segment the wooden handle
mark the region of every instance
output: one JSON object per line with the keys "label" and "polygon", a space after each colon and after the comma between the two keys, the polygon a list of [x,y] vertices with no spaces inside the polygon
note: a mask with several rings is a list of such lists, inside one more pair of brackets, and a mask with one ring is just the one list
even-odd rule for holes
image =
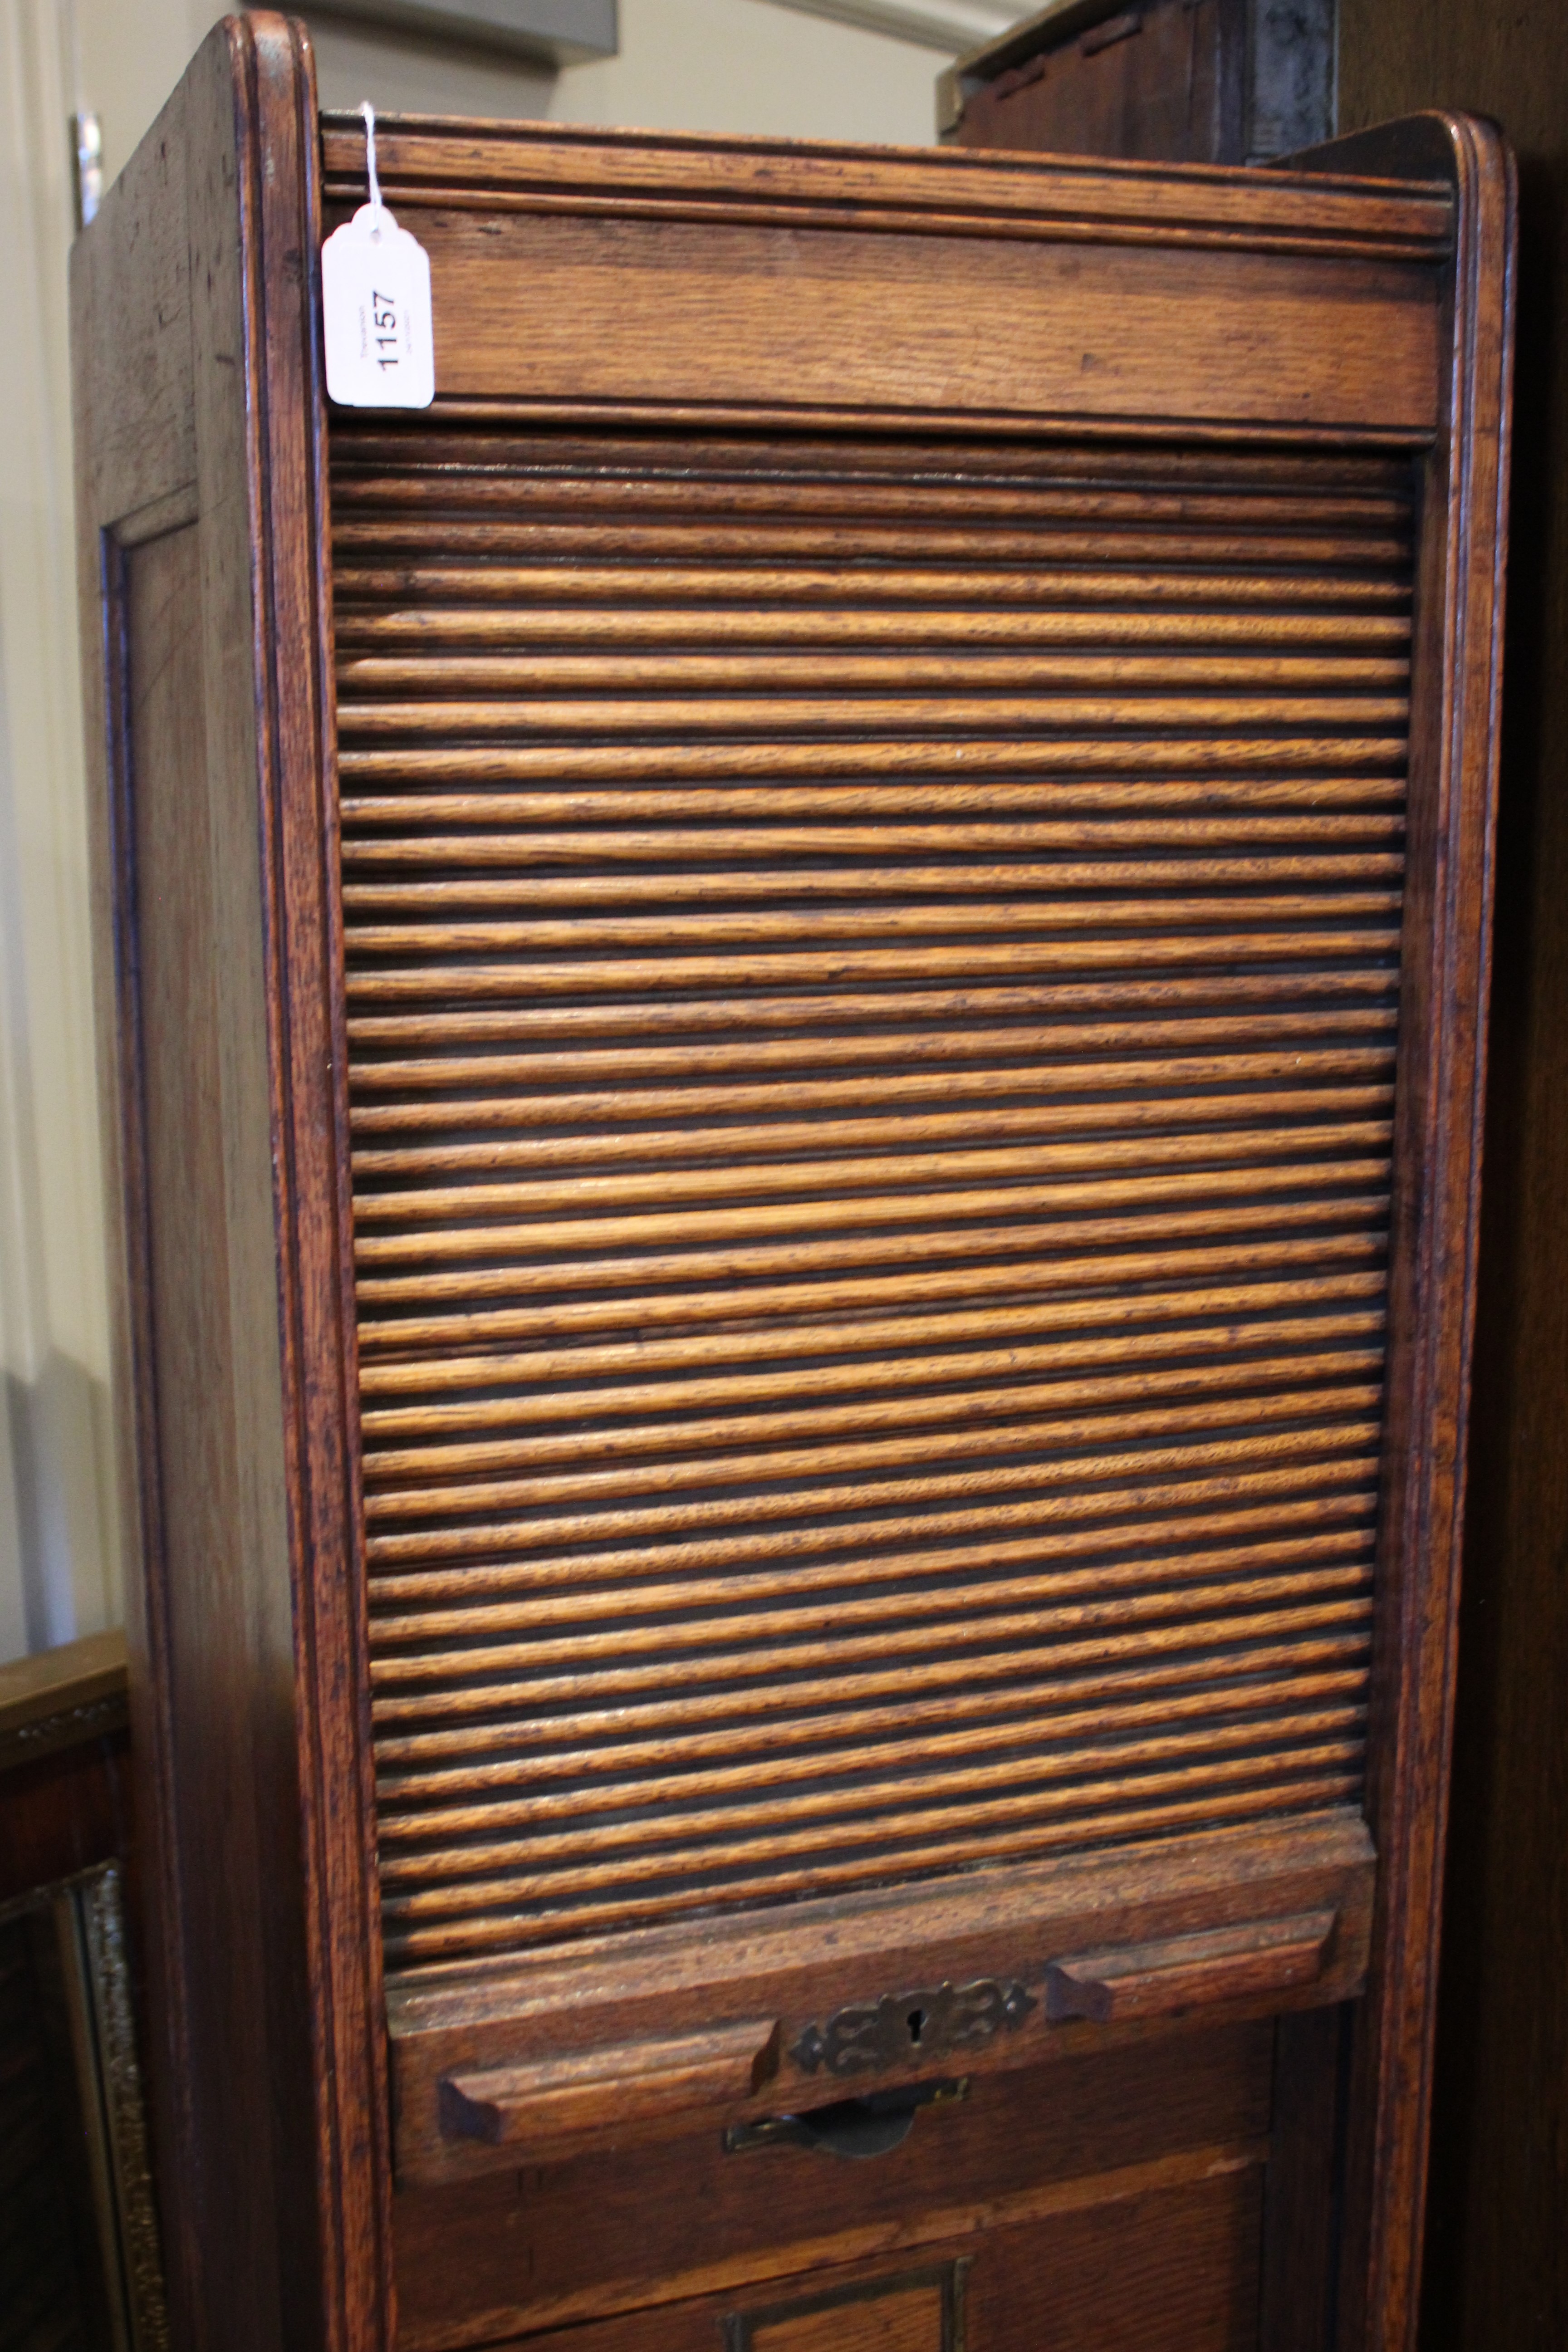
{"label": "wooden handle", "polygon": [[1081,2018],[1110,2022],[1168,2014],[1194,2006],[1289,1990],[1319,1978],[1338,1916],[1331,1909],[1076,1956],[1055,1961],[1047,1971],[1046,2007],[1050,2021]]}
{"label": "wooden handle", "polygon": [[749,2099],[771,2078],[778,2064],[779,2026],[775,2020],[754,2020],[693,2033],[592,2049],[483,2072],[445,2077],[439,2085],[442,2135],[495,2145],[525,2144],[559,2156],[612,2131],[618,2136],[672,2122],[698,2111]]}

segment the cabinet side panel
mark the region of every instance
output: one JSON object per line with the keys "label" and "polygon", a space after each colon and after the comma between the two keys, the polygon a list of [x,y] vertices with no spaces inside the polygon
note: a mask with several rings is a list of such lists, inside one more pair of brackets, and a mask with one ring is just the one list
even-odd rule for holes
{"label": "cabinet side panel", "polygon": [[79,471],[78,496],[84,521],[100,525],[151,512],[193,482],[195,464],[191,375],[191,298],[187,219],[188,122],[184,84],[171,97],[134,156],[107,194],[89,236],[79,239],[71,257],[73,293],[72,345]]}
{"label": "cabinet side panel", "polygon": [[[276,2341],[276,2273],[266,2150],[273,2134],[262,2071],[244,2062],[264,2009],[267,1942],[257,1855],[258,1828],[248,1739],[236,1735],[252,1706],[245,1640],[253,1614],[241,1452],[266,1444],[266,1425],[241,1412],[234,1373],[241,1336],[234,1307],[233,1038],[225,1036],[220,971],[239,943],[221,937],[214,859],[221,846],[209,802],[204,684],[201,530],[195,524],[132,550],[125,562],[124,619],[146,1179],[145,1229],[151,1297],[152,1370],[168,1626],[169,1721],[193,2073],[188,2093],[198,2161],[179,2186],[204,2268],[222,2261],[230,2343]],[[266,1132],[255,1177],[267,1199]]]}
{"label": "cabinet side panel", "polygon": [[93,901],[95,1004],[107,1219],[121,1546],[125,1572],[140,1916],[135,1923],[147,1981],[148,2071],[168,2290],[177,2335],[195,2302],[195,2247],[175,2188],[190,2149],[187,2019],[181,1958],[163,1658],[165,1644],[155,1493],[139,1474],[151,1447],[150,1383],[137,1383],[132,1367],[146,1355],[139,1203],[143,1191],[132,1003],[136,950],[127,887],[121,556],[105,527],[190,492],[191,352],[184,178],[184,89],[174,95],[71,253],[71,343],[84,728]]}
{"label": "cabinet side panel", "polygon": [[303,30],[261,11],[217,26],[72,259],[86,700],[92,765],[100,1029],[115,1202],[123,1219],[117,1346],[128,1525],[135,1530],[132,1642],[160,2166],[178,2340],[195,2345],[379,2343],[374,2216],[377,1971],[365,1966],[366,1843],[334,1777],[357,1720],[357,1670],[321,1642],[322,1593],[341,1616],[360,1592],[346,1566],[341,1384],[323,1377],[339,1283],[337,1229],[316,1203],[337,1199],[336,1129],[316,1098],[332,1087],[320,904],[296,886],[300,856],[321,856],[318,511],[310,502],[313,394],[313,86]]}
{"label": "cabinet side panel", "polygon": [[247,1861],[260,1892],[266,1940],[265,2087],[274,2125],[267,2171],[278,2242],[270,2271],[282,2308],[269,2342],[305,2347],[330,2336],[319,2206],[327,2165],[318,2133],[320,2102],[332,2074],[315,2047],[307,1814],[313,1799],[310,1696],[300,1687],[299,1612],[302,1589],[314,1569],[296,1520],[299,1467],[289,1453],[289,1376],[284,1364],[283,1314],[291,1240],[279,1128],[275,917],[268,870],[271,779],[263,668],[268,624],[260,573],[268,518],[258,432],[266,397],[256,369],[269,339],[253,292],[264,241],[254,194],[262,156],[276,185],[289,186],[294,159],[273,151],[257,122],[253,70],[256,26],[229,20],[205,45],[187,75],[196,483],[202,518],[201,604],[215,963],[224,1083],[226,1269],[235,1341],[226,1369],[240,1434],[237,1498],[243,1595],[227,1622],[243,1654],[247,1760],[257,1815]]}
{"label": "cabinet side panel", "polygon": [[363,1590],[354,1564],[342,1423],[339,1156],[330,1028],[334,991],[324,891],[325,762],[319,575],[323,522],[314,454],[319,373],[314,359],[314,92],[302,30],[259,11],[225,24],[189,74],[192,313],[214,902],[223,1041],[229,1270],[247,1623],[245,1633],[258,1879],[273,1951],[266,1970],[282,2343],[368,2346],[381,2342],[376,2272],[380,2034],[377,1972],[364,1929],[370,1890],[356,1747],[363,1678],[354,1646]]}

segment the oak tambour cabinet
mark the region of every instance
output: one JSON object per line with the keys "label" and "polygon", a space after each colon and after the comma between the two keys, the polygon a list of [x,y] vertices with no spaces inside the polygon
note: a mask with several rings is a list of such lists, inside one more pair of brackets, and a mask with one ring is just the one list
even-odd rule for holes
{"label": "oak tambour cabinet", "polygon": [[365,200],[364,125],[318,113],[303,30],[257,13],[217,27],[74,255],[79,498],[106,1097],[121,1244],[120,1348],[156,2131],[170,2292],[182,2344],[420,2351],[526,2340],[592,2352],[1077,2352],[1406,2345],[1419,2242],[1482,1077],[1513,221],[1510,163],[1486,125],[1435,116],[1284,171],[1175,170],[398,120],[379,126],[382,189],[431,257],[437,396],[418,412],[329,408],[321,369],[321,241]]}

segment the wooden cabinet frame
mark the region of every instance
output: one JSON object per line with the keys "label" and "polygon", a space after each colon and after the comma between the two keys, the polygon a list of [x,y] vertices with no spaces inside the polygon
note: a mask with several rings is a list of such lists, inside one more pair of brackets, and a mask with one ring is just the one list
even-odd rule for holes
{"label": "wooden cabinet frame", "polygon": [[[463,1986],[391,1989],[391,2081],[379,1933],[358,1438],[326,456],[316,276],[323,213],[357,200],[358,131],[317,121],[310,47],[300,27],[259,13],[216,30],[74,257],[79,512],[106,1127],[119,1229],[116,1363],[132,1579],[133,1700],[168,2273],[182,2341],[256,2345],[391,2347],[394,2182],[496,2162],[514,2078],[574,2050],[619,2049],[652,2080],[683,2034],[742,2117],[780,2104],[732,2037],[756,2020],[794,2049],[846,2001],[1044,1970],[1071,1961],[1110,2023],[1061,2011],[1054,2047],[1148,2031],[1104,1991],[1106,1948],[1199,1942],[1228,2019],[1357,1999],[1339,2345],[1412,2343],[1430,2070],[1473,1284],[1498,707],[1513,239],[1511,163],[1486,125],[1437,116],[1280,173],[1145,170],[938,152],[889,155],[505,126],[384,125],[382,183],[436,261],[439,415],[633,423],[978,428],[1401,450],[1422,462],[1386,1435],[1367,1824],[1339,1815],[1308,1834],[1217,1829],[1171,1844],[996,1871],[981,1903],[939,1883],[543,1958]],[[1324,1920],[1297,1977],[1237,1960],[1251,1922]],[[973,2063],[1005,2064],[1048,2046],[1039,2014],[1026,2037],[998,2030]],[[524,282],[531,303],[525,360],[494,323]],[[472,2140],[442,2136],[442,2099],[490,2117]],[[882,240],[863,278],[840,268],[843,236]],[[833,396],[846,338],[862,358],[851,408]],[[1021,271],[1072,311],[1020,301]]]}

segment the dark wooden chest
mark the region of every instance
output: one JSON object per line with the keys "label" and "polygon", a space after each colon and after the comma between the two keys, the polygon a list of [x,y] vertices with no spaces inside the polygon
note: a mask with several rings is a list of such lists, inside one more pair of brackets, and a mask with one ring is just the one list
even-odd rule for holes
{"label": "dark wooden chest", "polygon": [[121,1234],[121,1383],[139,1575],[133,1671],[170,2294],[193,2345],[440,2348],[542,2337],[585,2351],[1292,2347],[1405,2343],[1424,2155],[1478,1174],[1510,335],[1510,166],[1484,127],[1431,117],[1343,170],[1201,173],[402,120],[381,127],[382,186],[434,268],[437,401],[417,414],[329,411],[320,367],[319,244],[365,197],[363,126],[318,115],[303,33],[257,14],[218,28],[76,253],[80,499],[105,1060]]}

